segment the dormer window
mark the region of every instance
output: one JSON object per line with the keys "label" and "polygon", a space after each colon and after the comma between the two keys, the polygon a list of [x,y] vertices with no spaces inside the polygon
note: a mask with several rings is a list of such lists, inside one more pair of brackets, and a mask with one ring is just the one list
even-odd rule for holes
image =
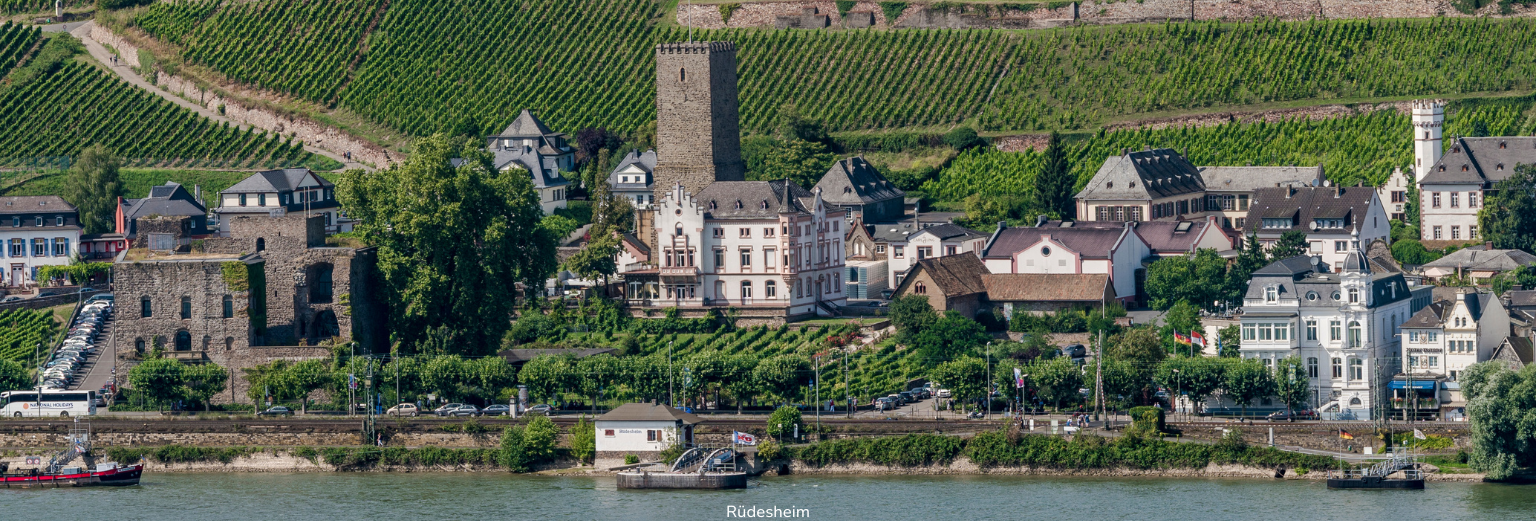
{"label": "dormer window", "polygon": [[44,218],[40,216],[39,216],[35,218],[35,226],[40,227],[44,226]]}
{"label": "dormer window", "polygon": [[738,210],[742,209],[743,208],[743,204],[741,200],[736,200],[734,208]]}
{"label": "dormer window", "polygon": [[1503,141],[1502,140],[1499,144],[1499,149],[1506,149],[1507,147],[1507,142]]}
{"label": "dormer window", "polygon": [[709,203],[709,210],[713,210],[717,209],[717,205],[716,201],[712,200]]}
{"label": "dormer window", "polygon": [[1268,303],[1274,303],[1278,302],[1278,288],[1274,286],[1269,286],[1265,288],[1265,301]]}
{"label": "dormer window", "polygon": [[1465,164],[1461,167],[1461,171],[1463,172],[1467,172],[1469,170],[1469,166]]}
{"label": "dormer window", "polygon": [[760,209],[764,209],[765,210],[767,209],[769,205],[767,200],[763,200],[760,204]]}
{"label": "dormer window", "polygon": [[1443,164],[1438,167],[1438,170],[1442,172],[1445,171],[1445,167]]}
{"label": "dormer window", "polygon": [[852,188],[850,187],[845,187],[844,190],[844,194],[848,194],[852,193]]}
{"label": "dormer window", "polygon": [[56,226],[60,226],[61,227],[65,225],[65,217],[61,216],[56,216]]}
{"label": "dormer window", "polygon": [[1496,171],[1500,171],[1504,170],[1504,163],[1500,163],[1496,165]]}

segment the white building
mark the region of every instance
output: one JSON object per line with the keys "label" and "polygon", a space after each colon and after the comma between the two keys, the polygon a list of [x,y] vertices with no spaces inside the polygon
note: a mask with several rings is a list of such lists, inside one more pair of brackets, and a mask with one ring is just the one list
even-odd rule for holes
{"label": "white building", "polygon": [[6,286],[19,287],[34,284],[38,267],[48,265],[68,265],[77,251],[81,230],[76,208],[57,196],[17,196],[0,198],[0,243],[5,244],[2,253],[7,267],[0,276]]}
{"label": "white building", "polygon": [[1339,272],[1347,255],[1376,239],[1390,242],[1390,222],[1375,188],[1332,186],[1326,184],[1321,187],[1294,187],[1262,188],[1254,191],[1254,201],[1248,213],[1246,233],[1253,233],[1266,248],[1272,247],[1285,232],[1300,231],[1306,235],[1309,254],[1321,256],[1324,264]]}
{"label": "white building", "polygon": [[[920,228],[901,239],[896,239],[886,244],[889,254],[886,279],[889,286],[894,288],[899,285],[901,280],[916,262],[926,258],[953,255],[959,253],[979,253],[985,246],[988,236],[954,224],[944,223]],[[896,226],[892,224],[875,226]]]}
{"label": "white building", "polygon": [[1117,227],[1086,226],[1078,227],[1072,221],[1037,227],[1010,227],[1000,224],[983,249],[982,258],[990,273],[1077,274],[1108,274],[1114,287],[1115,298],[1123,303],[1137,299],[1136,272],[1143,269],[1142,261],[1151,255],[1151,250],[1144,240],[1134,232],[1135,222],[1127,222]]}
{"label": "white building", "polygon": [[828,209],[817,193],[808,192],[789,180],[772,181],[720,181],[709,184],[698,195],[686,193],[679,184],[655,203],[653,216],[657,246],[649,252],[653,268],[625,272],[629,304],[634,307],[680,308],[729,307],[770,312],[783,316],[808,316],[832,311],[826,308],[845,303],[843,230],[845,211]]}
{"label": "white building", "polygon": [[643,153],[635,149],[627,154],[610,173],[607,180],[613,194],[626,198],[637,209],[649,208],[654,202],[654,172],[657,160],[656,152],[648,149]]}
{"label": "white building", "polygon": [[[1376,273],[1362,251],[1350,250],[1339,271],[1332,270],[1317,256],[1299,256],[1283,259],[1254,272],[1244,299],[1240,356],[1262,360],[1266,367],[1274,367],[1278,360],[1296,356],[1304,363],[1313,391],[1309,403],[1325,414],[1351,411],[1361,419],[1369,419],[1371,407],[1384,395],[1383,385],[1397,372],[1398,332],[1412,314],[1412,294],[1401,273]],[[1284,405],[1272,401],[1271,406],[1278,408]]]}
{"label": "white building", "polygon": [[333,183],[315,174],[307,168],[293,168],[257,172],[221,192],[220,205],[215,211],[219,216],[220,231],[227,234],[229,230],[226,215],[243,214],[271,215],[273,211],[324,216],[327,232],[350,231],[352,222],[342,215]]}
{"label": "white building", "polygon": [[1408,188],[1413,182],[1408,175],[1399,168],[1395,168],[1393,173],[1384,184],[1377,189],[1378,197],[1383,203],[1390,219],[1400,221],[1406,221],[1406,205],[1408,201]]}
{"label": "white building", "polygon": [[1415,150],[1415,179],[1419,187],[1421,240],[1442,242],[1428,244],[1432,247],[1480,241],[1481,237],[1478,229],[1477,214],[1488,194],[1495,184],[1508,178],[1518,164],[1536,163],[1536,137],[1518,136],[1492,137],[1454,137],[1447,150],[1441,141],[1445,103],[1439,100],[1414,102],[1413,119]]}
{"label": "white building", "polygon": [[635,455],[642,461],[657,461],[661,452],[676,444],[692,445],[693,441],[693,426],[700,422],[698,417],[671,407],[652,403],[627,403],[595,419],[596,441],[594,464],[599,468],[606,468],[622,464],[625,455]]}
{"label": "white building", "polygon": [[[1489,360],[1511,332],[1509,316],[1500,299],[1489,293],[1463,291],[1453,300],[1436,302],[1417,312],[1403,326],[1402,350],[1399,356],[1404,362],[1392,384],[1394,410],[1410,407],[1418,411],[1420,416],[1436,413],[1464,412],[1465,402],[1456,383],[1460,374],[1473,364]],[[1401,400],[1410,396],[1408,389],[1414,389],[1419,396],[1418,404],[1405,404]]]}

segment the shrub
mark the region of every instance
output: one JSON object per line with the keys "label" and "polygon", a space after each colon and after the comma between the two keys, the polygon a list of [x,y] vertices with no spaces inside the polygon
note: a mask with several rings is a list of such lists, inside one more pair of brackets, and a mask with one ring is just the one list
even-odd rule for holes
{"label": "shrub", "polygon": [[624,464],[629,465],[637,464],[640,461],[638,456],[634,454],[624,454]]}
{"label": "shrub", "polygon": [[958,437],[929,434],[908,434],[902,436],[853,438],[816,443],[798,450],[798,457],[808,465],[820,467],[832,464],[860,462],[891,466],[913,467],[934,464],[949,464],[964,449],[964,440]]}
{"label": "shrub", "polygon": [[1134,432],[1140,435],[1149,436],[1159,436],[1166,431],[1164,410],[1158,407],[1140,406],[1129,409],[1133,424],[1128,432]]}
{"label": "shrub", "polygon": [[570,429],[570,453],[581,463],[591,463],[595,453],[595,439],[596,435],[594,424],[583,417]]}
{"label": "shrub", "polygon": [[530,464],[542,463],[553,459],[559,436],[559,429],[549,417],[540,415],[533,418],[523,430],[522,446]]}
{"label": "shrub", "polygon": [[781,437],[787,435],[793,435],[796,431],[795,425],[803,425],[800,412],[797,408],[789,406],[782,406],[775,410],[771,415],[767,422],[767,431],[770,436],[777,437]]}
{"label": "shrub", "polygon": [[529,471],[530,461],[524,447],[524,427],[509,427],[504,430],[501,438],[499,459],[501,466],[512,472],[520,473]]}

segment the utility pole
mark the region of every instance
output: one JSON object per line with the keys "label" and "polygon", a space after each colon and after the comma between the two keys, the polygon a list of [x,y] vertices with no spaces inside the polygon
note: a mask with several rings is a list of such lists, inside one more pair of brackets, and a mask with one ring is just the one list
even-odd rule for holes
{"label": "utility pole", "polygon": [[989,420],[991,413],[992,371],[991,362],[992,346],[992,342],[989,341],[987,345],[987,380],[984,386],[984,391],[986,406],[986,413]]}
{"label": "utility pole", "polygon": [[820,430],[820,414],[819,391],[819,385],[821,380],[820,375],[820,356],[813,356],[813,360],[815,375],[815,379],[812,383],[812,385],[816,402],[816,422],[818,433]]}
{"label": "utility pole", "polygon": [[674,378],[674,373],[672,365],[672,359],[673,341],[669,340],[668,347],[668,359],[669,393],[669,406],[675,407],[675,401],[673,384]]}
{"label": "utility pole", "polygon": [[846,417],[851,418],[853,414],[854,404],[848,380],[848,368],[847,363],[848,351],[845,347],[843,350],[843,372],[845,392],[845,401],[847,409],[846,413]]}
{"label": "utility pole", "polygon": [[[1093,421],[1097,422],[1104,413],[1105,405],[1102,374],[1103,372],[1103,354],[1104,332],[1101,328],[1097,347],[1096,362],[1097,367],[1095,388],[1096,390],[1096,406],[1094,414],[1095,416]],[[1106,431],[1108,426],[1106,421]]]}

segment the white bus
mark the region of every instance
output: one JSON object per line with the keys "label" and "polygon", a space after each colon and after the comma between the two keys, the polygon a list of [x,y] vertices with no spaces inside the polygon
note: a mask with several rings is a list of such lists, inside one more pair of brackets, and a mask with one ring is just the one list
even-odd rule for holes
{"label": "white bus", "polygon": [[95,391],[25,390],[0,392],[0,417],[88,416],[97,414]]}

